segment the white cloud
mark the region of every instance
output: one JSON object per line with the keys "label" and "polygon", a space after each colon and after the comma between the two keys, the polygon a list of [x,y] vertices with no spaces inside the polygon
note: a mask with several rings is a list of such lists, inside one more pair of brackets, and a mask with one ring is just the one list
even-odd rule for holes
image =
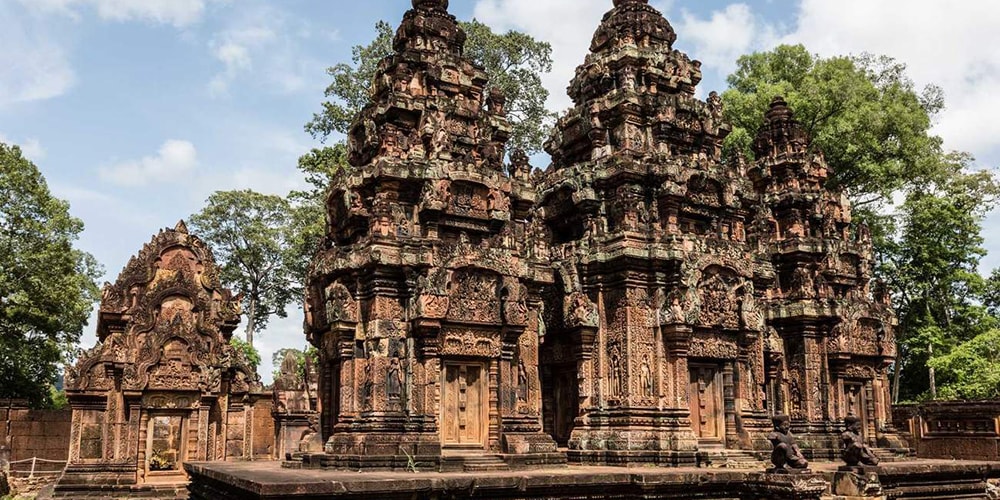
{"label": "white cloud", "polygon": [[205,10],[205,0],[19,0],[27,7],[41,13],[55,13],[79,18],[79,8],[84,7],[93,8],[102,19],[120,22],[138,20],[169,25],[181,28],[191,25],[201,20]]}
{"label": "white cloud", "polygon": [[10,139],[5,134],[0,134],[0,142],[10,145],[15,145],[19,146],[24,156],[34,162],[42,161],[46,156],[47,152],[42,146],[39,140],[35,138],[27,138],[19,141]]}
{"label": "white cloud", "polygon": [[198,164],[196,147],[188,141],[176,140],[168,140],[161,147],[155,156],[148,156],[139,160],[123,162],[100,168],[99,175],[103,180],[122,186],[142,186],[155,182],[161,182],[175,180],[184,180],[186,174],[192,171]]}
{"label": "white cloud", "polygon": [[736,3],[711,13],[707,19],[702,19],[688,11],[684,10],[676,27],[680,44],[693,47],[688,55],[703,62],[705,70],[715,71],[720,77],[724,77],[735,69],[735,63],[738,57],[775,39],[773,30],[759,22],[749,6],[743,3]]}
{"label": "white cloud", "polygon": [[61,46],[48,36],[49,31],[42,21],[35,19],[26,19],[15,14],[11,5],[4,6],[0,1],[0,25],[5,26],[0,31],[0,79],[0,106],[49,99],[63,95],[74,85],[76,78],[65,51]]}
{"label": "white cloud", "polygon": [[561,111],[573,105],[565,92],[575,72],[575,68],[584,61],[593,35],[604,13],[611,9],[611,1],[604,0],[478,0],[474,9],[474,17],[497,31],[514,29],[525,32],[539,40],[549,42],[553,49],[553,71],[543,77],[543,83],[550,93],[548,105],[550,109]]}
{"label": "white cloud", "polygon": [[[209,81],[208,88],[212,96],[226,96],[235,82],[252,74],[256,83],[262,83],[282,93],[294,93],[304,89],[325,85],[318,79],[324,76],[322,70],[325,65],[304,55],[303,44],[314,36],[314,30],[310,29],[308,21],[294,18],[271,5],[257,4],[241,11],[227,28],[217,33],[208,44],[211,55],[222,64],[222,69]],[[320,31],[317,36],[326,37]]]}
{"label": "white cloud", "polygon": [[936,130],[945,140],[948,147],[974,153],[996,149],[1000,143],[1000,122],[995,119],[1000,110],[1000,102],[995,91],[1000,85],[1000,33],[1000,2],[973,1],[955,2],[942,2],[938,0],[842,0],[834,3],[824,0],[802,0],[798,17],[797,30],[784,38],[786,42],[803,43],[806,47],[823,55],[835,55],[866,52],[889,55],[908,65],[908,73],[919,85],[938,84],[945,90],[948,108],[940,117]]}

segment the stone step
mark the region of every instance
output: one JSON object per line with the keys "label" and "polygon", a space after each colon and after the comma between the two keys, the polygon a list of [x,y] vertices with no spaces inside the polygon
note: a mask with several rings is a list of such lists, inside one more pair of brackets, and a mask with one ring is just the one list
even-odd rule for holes
{"label": "stone step", "polygon": [[710,450],[705,452],[702,462],[705,466],[713,468],[742,469],[757,469],[767,466],[765,458],[758,452],[746,450],[733,450],[721,449],[719,450]]}
{"label": "stone step", "polygon": [[448,472],[461,471],[468,472],[485,472],[506,471],[510,470],[509,466],[500,456],[488,454],[462,454],[458,455],[446,455],[442,457],[441,466],[441,472]]}

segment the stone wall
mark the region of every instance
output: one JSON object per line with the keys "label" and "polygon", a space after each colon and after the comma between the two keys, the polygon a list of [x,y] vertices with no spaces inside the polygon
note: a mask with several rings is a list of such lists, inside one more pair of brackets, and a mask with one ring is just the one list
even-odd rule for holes
{"label": "stone wall", "polygon": [[48,460],[66,461],[68,454],[68,445],[70,432],[71,410],[32,410],[15,402],[12,407],[0,407],[0,446],[10,445],[11,451],[10,461],[26,460],[35,457]]}
{"label": "stone wall", "polygon": [[910,446],[915,449],[919,458],[982,460],[1000,460],[1000,401],[987,401],[985,402],[935,402],[916,405],[898,405],[894,408],[893,415],[896,426],[902,431],[909,434]]}

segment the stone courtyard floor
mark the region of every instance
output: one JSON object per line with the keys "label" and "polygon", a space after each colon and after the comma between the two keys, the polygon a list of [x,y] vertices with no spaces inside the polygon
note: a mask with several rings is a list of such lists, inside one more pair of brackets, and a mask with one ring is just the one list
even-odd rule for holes
{"label": "stone courtyard floor", "polygon": [[[776,481],[794,483],[796,475],[768,475],[762,470],[715,468],[673,468],[650,466],[627,467],[579,466],[572,465],[561,468],[488,472],[362,472],[283,468],[280,462],[196,463],[186,465],[191,474],[213,483],[216,487],[234,492],[234,498],[395,498],[404,491],[414,498],[431,498],[431,492],[507,492],[504,496],[521,492],[528,498],[535,494],[546,493],[546,498],[562,498],[549,495],[561,492],[602,490],[612,494],[616,489],[687,490],[690,496],[665,496],[661,498],[722,498],[707,493],[746,488],[748,484],[768,484]],[[896,474],[941,474],[953,469],[957,476],[975,469],[987,476],[995,477],[1000,470],[1000,463],[936,460],[913,460],[885,463],[884,467]],[[831,480],[841,463],[812,463],[810,477]],[[706,496],[699,495],[695,490],[706,492]]]}

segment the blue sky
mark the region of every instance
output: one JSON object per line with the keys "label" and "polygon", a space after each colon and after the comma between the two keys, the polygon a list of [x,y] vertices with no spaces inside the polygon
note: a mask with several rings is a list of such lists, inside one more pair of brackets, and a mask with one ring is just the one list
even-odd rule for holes
{"label": "blue sky", "polygon": [[[395,25],[411,3],[407,0],[0,0],[0,128],[0,140],[19,144],[43,172],[55,194],[70,201],[73,213],[87,224],[79,245],[99,258],[112,282],[130,257],[157,231],[198,210],[211,191],[245,188],[281,195],[303,184],[295,167],[298,156],[317,145],[302,129],[319,106],[328,80],[324,68],[349,59],[351,46],[371,40],[374,24],[381,18]],[[1000,165],[1000,51],[1000,2],[981,0],[776,0],[736,2],[724,0],[651,0],[651,4],[665,12],[679,34],[678,47],[706,64],[700,95],[725,88],[724,79],[740,54],[785,42],[804,43],[810,50],[826,55],[868,52],[891,55],[908,64],[916,83],[943,85],[949,106],[935,127],[948,147],[973,153],[982,169]],[[551,109],[568,107],[564,89],[586,51],[591,35],[612,0],[452,0],[451,11],[461,19],[477,18],[499,30],[518,29],[553,44],[556,65],[544,81],[552,94]],[[261,375],[270,380],[269,354],[278,348],[304,346],[297,309],[257,337],[265,362]],[[987,220],[985,272],[1000,265],[1000,215]],[[93,321],[83,343],[93,345]],[[543,167],[548,158],[538,157],[534,163]]]}

